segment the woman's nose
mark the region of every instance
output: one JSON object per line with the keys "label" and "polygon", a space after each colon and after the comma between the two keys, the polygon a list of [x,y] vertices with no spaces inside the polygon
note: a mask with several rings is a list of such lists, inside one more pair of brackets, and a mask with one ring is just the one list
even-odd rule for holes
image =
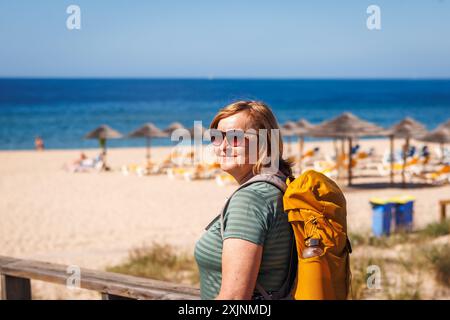
{"label": "woman's nose", "polygon": [[227,152],[225,151],[228,149],[228,145],[226,140],[227,140],[225,136],[222,140],[221,145],[220,143],[220,147],[221,151]]}

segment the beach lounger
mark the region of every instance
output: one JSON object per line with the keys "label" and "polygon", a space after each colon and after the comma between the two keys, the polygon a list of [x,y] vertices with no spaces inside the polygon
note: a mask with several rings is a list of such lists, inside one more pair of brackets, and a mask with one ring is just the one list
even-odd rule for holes
{"label": "beach lounger", "polygon": [[73,164],[69,165],[65,164],[63,167],[63,169],[69,172],[75,173],[84,172],[89,172],[94,171],[98,172],[103,170],[104,168],[104,163],[101,157],[99,156],[94,157],[96,158],[89,158],[82,160],[77,164]]}
{"label": "beach lounger", "polygon": [[153,169],[155,165],[153,162],[150,162],[146,164],[134,164],[124,165],[121,167],[121,171],[124,176],[128,176],[131,174],[135,174],[140,177],[151,174],[153,173]]}
{"label": "beach lounger", "polygon": [[413,171],[411,174],[411,179],[417,179],[421,181],[423,181],[428,184],[437,185],[442,185],[450,183],[450,165],[444,165],[432,172],[428,172],[424,173],[417,170]]}
{"label": "beach lounger", "polygon": [[208,164],[200,164],[191,169],[184,173],[184,179],[188,181],[203,179],[213,179],[221,172],[220,165],[216,164],[206,165]]}
{"label": "beach lounger", "polygon": [[338,169],[336,164],[334,162],[323,160],[316,160],[318,161],[314,161],[314,170],[319,172],[327,176],[328,177],[333,178],[337,177],[338,173]]}

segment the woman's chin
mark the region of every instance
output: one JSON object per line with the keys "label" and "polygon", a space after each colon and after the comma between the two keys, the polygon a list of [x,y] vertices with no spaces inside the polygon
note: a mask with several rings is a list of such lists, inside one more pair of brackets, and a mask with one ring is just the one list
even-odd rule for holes
{"label": "woman's chin", "polygon": [[221,158],[220,159],[220,163],[219,161],[222,170],[226,172],[231,171],[236,168],[238,167],[237,158],[235,157],[223,157]]}
{"label": "woman's chin", "polygon": [[222,170],[229,173],[231,170],[232,172],[234,168],[235,169],[238,165],[234,163],[228,163],[224,162],[226,163],[221,163],[220,166]]}

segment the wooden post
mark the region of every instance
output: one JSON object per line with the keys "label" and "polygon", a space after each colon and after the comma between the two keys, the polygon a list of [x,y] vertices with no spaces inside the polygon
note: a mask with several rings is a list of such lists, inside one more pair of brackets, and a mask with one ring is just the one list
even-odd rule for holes
{"label": "wooden post", "polygon": [[344,138],[340,138],[341,142],[340,154],[337,160],[336,159],[336,164],[338,171],[338,175],[337,173],[338,179],[339,180],[343,179],[342,178],[342,170],[344,166],[343,163],[344,163],[345,155],[345,140]]}
{"label": "wooden post", "polygon": [[349,144],[348,167],[348,186],[351,186],[352,184],[352,139],[350,136],[348,139]]}
{"label": "wooden post", "polygon": [[405,188],[406,186],[406,180],[405,173],[407,158],[407,154],[409,151],[409,137],[406,138],[404,149],[403,152],[403,158],[402,175],[402,187]]}
{"label": "wooden post", "polygon": [[391,187],[394,183],[394,137],[392,134],[390,137],[390,181]]}
{"label": "wooden post", "polygon": [[151,138],[149,137],[147,137],[146,139],[147,145],[146,143],[147,151],[146,157],[147,159],[147,164],[150,160],[150,156],[151,158],[150,152],[151,140],[150,142]]}
{"label": "wooden post", "polygon": [[299,168],[299,174],[303,173],[302,172],[303,153],[304,145],[304,138],[303,136],[299,136]]}
{"label": "wooden post", "polygon": [[1,275],[1,285],[2,289],[1,298],[3,300],[31,300],[31,286],[30,279],[22,278],[6,275]]}

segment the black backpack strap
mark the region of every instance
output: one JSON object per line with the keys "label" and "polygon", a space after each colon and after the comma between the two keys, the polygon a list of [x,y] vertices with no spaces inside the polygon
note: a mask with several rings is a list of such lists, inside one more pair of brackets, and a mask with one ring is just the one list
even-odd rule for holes
{"label": "black backpack strap", "polygon": [[[287,276],[283,284],[279,290],[275,292],[270,295],[267,294],[263,287],[257,284],[256,288],[266,300],[294,299],[290,294],[297,275],[298,259],[296,244],[295,238],[293,234],[291,249],[290,259]],[[265,297],[268,296],[268,298]]]}

